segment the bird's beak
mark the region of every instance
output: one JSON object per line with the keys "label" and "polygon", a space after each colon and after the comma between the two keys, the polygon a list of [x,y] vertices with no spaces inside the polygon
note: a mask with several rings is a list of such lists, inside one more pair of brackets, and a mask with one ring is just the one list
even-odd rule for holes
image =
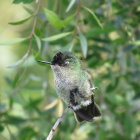
{"label": "bird's beak", "polygon": [[52,62],[45,61],[39,60],[37,60],[37,62],[46,63],[52,65]]}

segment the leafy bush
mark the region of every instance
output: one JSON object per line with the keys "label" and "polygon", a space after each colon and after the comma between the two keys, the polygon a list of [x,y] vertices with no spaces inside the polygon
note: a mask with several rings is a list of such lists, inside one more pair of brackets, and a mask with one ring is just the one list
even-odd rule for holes
{"label": "leafy bush", "polygon": [[[21,59],[8,67],[14,69],[13,75],[3,77],[7,84],[2,89],[2,95],[0,101],[0,138],[3,140],[9,139],[18,140],[42,140],[46,138],[57,117],[61,115],[65,106],[57,97],[53,82],[53,76],[50,67],[43,64],[38,64],[36,60],[50,60],[57,51],[72,51],[83,61],[83,65],[87,67],[93,79],[94,85],[99,88],[95,92],[95,99],[101,108],[102,118],[92,123],[85,122],[81,124],[77,123],[72,112],[67,114],[59,126],[53,140],[119,140],[136,140],[140,139],[139,130],[140,117],[139,110],[140,101],[139,97],[140,93],[140,42],[139,38],[140,34],[139,21],[140,7],[138,1],[122,0],[107,1],[75,0],[59,0],[54,1],[38,0],[13,0],[13,4],[21,4],[19,3],[29,4],[24,6],[24,8],[29,14],[25,19],[13,22],[9,21],[10,26],[16,26],[28,23],[24,28],[19,38],[0,43],[0,45],[8,45],[19,44],[19,46],[28,46],[25,54],[21,57],[22,48],[16,55]],[[35,7],[31,9],[27,6],[29,5]]]}

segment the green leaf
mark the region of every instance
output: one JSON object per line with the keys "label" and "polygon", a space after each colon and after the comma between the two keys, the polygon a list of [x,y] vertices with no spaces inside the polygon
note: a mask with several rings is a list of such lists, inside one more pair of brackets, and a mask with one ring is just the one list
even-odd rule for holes
{"label": "green leaf", "polygon": [[137,40],[131,43],[135,44],[133,45],[140,46],[140,40]]}
{"label": "green leaf", "polygon": [[13,0],[13,3],[16,4],[22,3],[27,4],[29,4],[33,2],[34,1],[36,0]]}
{"label": "green leaf", "polygon": [[34,13],[33,7],[32,9],[28,7],[24,6],[23,7],[27,12],[28,13],[31,15]]}
{"label": "green leaf", "polygon": [[65,32],[67,33],[63,33],[55,35],[50,37],[44,38],[41,40],[46,41],[54,41],[65,37],[73,33],[71,32]]}
{"label": "green leaf", "polygon": [[22,75],[20,74],[25,72],[25,69],[19,69],[12,80],[12,86],[11,84],[12,88],[16,88],[17,85],[19,80],[20,80],[21,76]]}
{"label": "green leaf", "polygon": [[37,44],[38,49],[40,50],[41,48],[41,42],[40,38],[36,35],[34,34],[35,39]]}
{"label": "green leaf", "polygon": [[110,93],[112,94],[106,94],[106,99],[111,103],[115,105],[121,105],[124,101],[123,97],[119,95],[114,94]]}
{"label": "green leaf", "polygon": [[136,122],[132,115],[128,113],[125,115],[124,121],[124,125],[125,131],[130,138],[132,138],[134,134],[136,131]]}
{"label": "green leaf", "polygon": [[10,86],[12,86],[13,82],[13,80],[6,76],[4,78],[6,83]]}
{"label": "green leaf", "polygon": [[61,29],[63,27],[63,23],[62,22],[57,15],[57,14],[50,10],[46,9],[44,9],[44,12],[47,18],[47,19],[53,27],[58,28],[56,29]]}
{"label": "green leaf", "polygon": [[74,42],[71,42],[69,45],[69,49],[68,49],[71,53],[74,46]]}
{"label": "green leaf", "polygon": [[76,0],[71,0],[66,10],[66,12],[70,11],[70,10],[74,4],[75,4]]}
{"label": "green leaf", "polygon": [[4,128],[0,123],[0,131],[1,133],[4,129]]}
{"label": "green leaf", "polygon": [[66,26],[70,23],[74,16],[75,15],[72,15],[63,20],[60,19],[57,14],[50,10],[46,9],[44,9],[44,12],[47,18],[47,19],[52,26],[58,29],[64,28]]}
{"label": "green leaf", "polygon": [[5,122],[10,124],[13,125],[18,125],[26,122],[27,120],[18,116],[8,116],[8,118],[9,119],[5,120]]}
{"label": "green leaf", "polygon": [[19,21],[7,23],[13,25],[17,25],[25,23],[27,21],[33,17],[31,16],[29,17]]}
{"label": "green leaf", "polygon": [[99,140],[105,140],[107,136],[106,131],[103,129],[100,130],[98,136],[99,134]]}
{"label": "green leaf", "polygon": [[66,27],[69,23],[70,25],[70,23],[74,17],[74,15],[70,15],[72,16],[69,16],[61,22],[63,22],[63,27]]}
{"label": "green leaf", "polygon": [[[30,140],[34,138],[35,135],[37,135],[37,133],[34,129],[34,128],[30,126],[26,126],[26,127],[20,129],[19,134],[18,133],[20,140],[25,140],[26,137],[26,140]],[[39,138],[39,140],[40,140],[40,139]]]}
{"label": "green leaf", "polygon": [[27,38],[14,38],[16,39],[9,40],[2,42],[0,42],[0,46],[11,45],[21,42],[27,40]]}
{"label": "green leaf", "polygon": [[94,12],[90,9],[86,7],[82,7],[91,14],[101,29],[102,27],[103,29],[103,26],[98,18]]}
{"label": "green leaf", "polygon": [[29,57],[29,53],[26,53],[22,58],[13,64],[6,67],[9,68],[14,68],[24,63],[27,58]]}
{"label": "green leaf", "polygon": [[79,33],[79,37],[82,51],[84,57],[86,58],[87,54],[87,47],[88,49],[86,37],[80,32]]}

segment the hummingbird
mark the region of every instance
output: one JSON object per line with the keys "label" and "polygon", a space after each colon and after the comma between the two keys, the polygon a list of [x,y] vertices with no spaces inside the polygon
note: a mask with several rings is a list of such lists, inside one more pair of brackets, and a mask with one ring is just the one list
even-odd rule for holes
{"label": "hummingbird", "polygon": [[38,60],[38,62],[40,62],[50,64],[52,70],[54,74],[54,77],[55,85],[58,95],[73,111],[79,123],[80,122],[85,121],[92,122],[94,117],[98,117],[101,116],[100,110],[99,109],[94,100],[94,95],[93,90],[96,88],[92,85],[89,74],[88,75],[87,71],[83,70],[79,59],[71,52],[58,52],[53,58],[51,62],[44,61]]}

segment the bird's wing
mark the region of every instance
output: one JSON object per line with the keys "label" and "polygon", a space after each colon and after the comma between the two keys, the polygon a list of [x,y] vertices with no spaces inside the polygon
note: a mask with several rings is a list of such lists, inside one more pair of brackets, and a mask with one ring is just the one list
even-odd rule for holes
{"label": "bird's wing", "polygon": [[83,100],[85,100],[90,98],[91,96],[92,94],[93,96],[93,91],[95,88],[93,84],[92,83],[91,77],[88,73],[87,71],[83,70],[82,71],[82,72],[80,80],[80,85],[78,87],[78,94],[76,95],[80,96],[81,100],[85,99]]}
{"label": "bird's wing", "polygon": [[93,83],[92,80],[92,78],[90,74],[86,71],[85,70],[86,77],[87,75],[88,83],[89,81],[91,91],[93,91],[95,88],[96,90],[96,88]]}
{"label": "bird's wing", "polygon": [[93,103],[94,99],[93,98],[93,92],[92,92],[95,88],[92,83],[91,81],[91,77],[87,72],[83,70],[82,72],[80,81],[81,81],[79,86],[76,88],[70,91],[70,104],[71,104],[73,109],[76,110],[77,110],[84,106],[85,107]]}

